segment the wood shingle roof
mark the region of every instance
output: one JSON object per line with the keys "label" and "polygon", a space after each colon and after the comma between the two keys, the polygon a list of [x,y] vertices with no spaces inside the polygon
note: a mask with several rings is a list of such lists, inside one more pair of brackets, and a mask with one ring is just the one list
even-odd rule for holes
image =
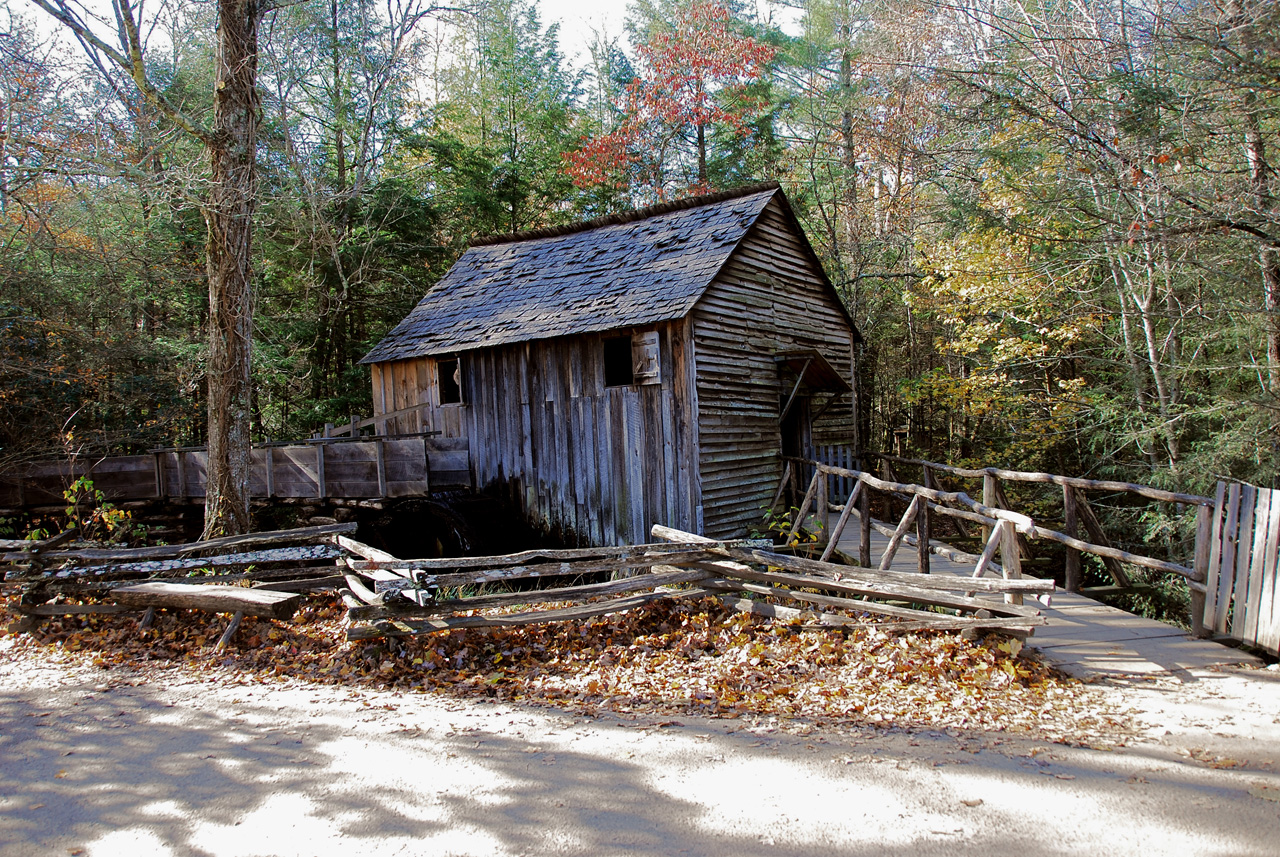
{"label": "wood shingle roof", "polygon": [[399,325],[363,358],[362,363],[407,359],[561,336],[598,332],[677,319],[688,314],[778,190],[773,183],[668,205],[571,227],[544,230],[472,246]]}

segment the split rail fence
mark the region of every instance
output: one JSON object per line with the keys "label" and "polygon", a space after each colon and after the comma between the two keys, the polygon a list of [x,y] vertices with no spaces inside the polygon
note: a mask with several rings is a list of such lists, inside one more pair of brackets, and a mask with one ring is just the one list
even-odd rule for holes
{"label": "split rail fence", "polygon": [[635,546],[535,550],[507,556],[404,560],[350,538],[355,524],[339,524],[150,548],[62,547],[69,534],[39,543],[3,543],[4,591],[20,598],[9,606],[19,617],[10,630],[29,630],[50,617],[92,613],[142,615],[141,625],[149,625],[157,608],[188,608],[233,615],[217,646],[226,646],[245,615],[289,618],[307,591],[336,590],[348,608],[348,640],[413,635],[457,628],[479,628],[577,620],[627,610],[662,599],[717,597],[732,610],[827,627],[878,627],[901,631],[927,629],[1028,634],[1045,621],[1036,609],[1011,601],[1052,592],[1051,580],[972,580],[863,569],[777,552],[769,541],[718,541],[655,525],[655,543]]}

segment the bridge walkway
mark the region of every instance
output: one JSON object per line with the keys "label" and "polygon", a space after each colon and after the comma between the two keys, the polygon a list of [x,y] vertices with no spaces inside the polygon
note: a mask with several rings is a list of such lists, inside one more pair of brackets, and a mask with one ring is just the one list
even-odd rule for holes
{"label": "bridge walkway", "polygon": [[[1053,594],[1050,607],[1039,606],[1050,624],[1037,628],[1026,644],[1036,649],[1046,662],[1070,675],[1086,680],[1166,674],[1224,665],[1261,665],[1261,660],[1241,650],[1209,640],[1193,638],[1183,629],[1114,608],[1079,594],[1059,590]],[[895,555],[891,570],[916,573],[918,560],[915,546],[903,543]],[[973,565],[961,565],[934,554],[930,559],[931,573],[970,576]],[[836,547],[852,557],[858,556],[858,527],[852,521]],[[872,557],[882,556],[889,539],[873,529],[872,536]]]}

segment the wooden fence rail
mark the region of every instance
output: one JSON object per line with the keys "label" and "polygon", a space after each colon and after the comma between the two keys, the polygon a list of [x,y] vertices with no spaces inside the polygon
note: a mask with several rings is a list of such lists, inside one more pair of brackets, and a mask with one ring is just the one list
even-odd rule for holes
{"label": "wooden fence rail", "polygon": [[[1156,571],[1178,574],[1192,582],[1193,600],[1199,602],[1205,580],[1207,557],[1190,567],[1174,561],[1155,558],[1116,547],[1106,533],[1087,497],[1086,491],[1125,493],[1151,500],[1192,506],[1197,509],[1197,544],[1208,544],[1207,521],[1214,499],[1198,495],[1171,491],[1134,483],[1063,476],[1056,474],[1008,470],[1001,468],[961,468],[936,462],[877,453],[862,452],[862,460],[874,459],[880,462],[887,480],[908,482],[896,476],[894,467],[918,467],[924,487],[941,487],[941,477],[982,480],[982,503],[993,508],[1013,508],[1003,486],[1005,482],[1061,486],[1062,526],[1060,531],[1038,522],[1036,537],[1065,545],[1065,590],[1080,591],[1082,582],[1081,553],[1098,555],[1117,590],[1131,589],[1134,585],[1124,565],[1134,565]],[[819,462],[825,464],[847,458],[853,453],[849,448],[827,446],[815,449]],[[952,519],[960,536],[969,536],[964,524],[975,519],[936,509]],[[1030,534],[1019,533],[1018,537],[1023,560],[1033,558]],[[990,536],[990,525],[982,524],[980,537],[984,543]],[[898,491],[898,496],[909,501],[910,496]]]}
{"label": "wooden fence rail", "polygon": [[[413,436],[322,438],[300,442],[254,444],[251,455],[250,492],[254,498],[377,498],[424,495],[431,488],[470,485],[469,448],[465,438],[443,438],[422,434]],[[113,501],[146,500],[187,500],[204,498],[208,451],[201,447],[157,450],[145,455],[111,457],[90,463],[62,462],[31,466],[21,475],[0,478],[0,507],[19,507],[61,503],[63,489],[81,474],[91,476],[95,487]]]}
{"label": "wooden fence rail", "polygon": [[[1019,474],[1015,471],[998,471],[1029,477],[1028,481],[1063,485],[1066,527],[1070,531],[1082,519],[1093,542],[1076,538],[1075,532],[1060,532],[1007,509],[1008,499],[999,488],[998,477],[987,471],[961,471],[958,475],[984,478],[983,502],[978,502],[964,493],[940,491],[929,474],[935,463],[921,461],[929,486],[878,478],[864,471],[835,466],[821,462],[792,459],[784,472],[784,484],[790,475],[807,471],[813,474],[789,535],[793,535],[814,509],[821,520],[818,528],[828,542],[824,557],[830,555],[854,511],[860,517],[859,561],[870,567],[870,531],[875,528],[890,538],[877,566],[887,570],[902,543],[929,547],[918,551],[918,572],[929,573],[929,554],[938,553],[957,563],[973,563],[976,577],[990,571],[1009,577],[1020,576],[1023,558],[1031,552],[1021,539],[1042,539],[1061,543],[1068,548],[1068,573],[1072,572],[1071,559],[1075,559],[1075,575],[1068,578],[1069,588],[1079,589],[1079,557],[1082,552],[1099,556],[1111,571],[1119,587],[1132,585],[1120,567],[1122,563],[1182,576],[1192,592],[1191,621],[1194,631],[1202,634],[1209,574],[1212,508],[1197,501],[1196,551],[1192,567],[1119,549],[1109,544],[1083,493],[1083,488],[1129,486],[1129,483],[1110,483],[1054,477],[1050,474]],[[939,514],[957,521],[981,525],[983,553],[969,555],[931,537],[934,516]],[[895,528],[870,520],[869,494],[873,490],[907,501],[906,510]],[[833,476],[854,485],[843,505],[832,504],[826,499]],[[1143,497],[1155,492],[1165,498],[1205,498],[1133,485]],[[830,525],[829,512],[841,511],[834,528]],[[912,460],[883,457],[913,464]]]}

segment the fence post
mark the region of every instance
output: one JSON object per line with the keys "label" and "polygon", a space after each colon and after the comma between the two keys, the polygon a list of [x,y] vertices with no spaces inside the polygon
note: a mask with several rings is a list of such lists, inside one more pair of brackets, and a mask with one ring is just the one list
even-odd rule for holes
{"label": "fence post", "polygon": [[264,448],[265,484],[266,498],[271,500],[275,495],[274,468],[274,449],[269,438]]}
{"label": "fence post", "polygon": [[871,487],[864,484],[864,488],[859,498],[860,530],[859,553],[859,564],[863,567],[867,568],[871,567],[871,508],[870,502]]}
{"label": "fence post", "polygon": [[1202,638],[1209,636],[1204,624],[1206,600],[1206,592],[1203,588],[1208,580],[1208,571],[1212,541],[1213,519],[1218,507],[1199,506],[1197,510],[1197,519],[1193,567],[1195,583],[1199,584],[1201,588],[1190,588],[1190,622],[1193,636]]}
{"label": "fence post", "polygon": [[[1082,581],[1081,557],[1079,549],[1067,546],[1065,550],[1065,589],[1069,592],[1079,592]],[[1078,517],[1074,489],[1068,485],[1063,485],[1064,527],[1064,533],[1074,538],[1078,537]]]}
{"label": "fence post", "polygon": [[[154,467],[156,486],[156,498],[162,501],[166,498],[166,485],[163,452],[156,452],[154,455]],[[21,505],[21,489],[19,486],[19,505]]]}
{"label": "fence post", "polygon": [[829,475],[819,470],[814,472],[819,481],[817,496],[815,502],[817,506],[817,518],[821,531],[818,543],[824,546],[828,543],[830,538]]}
{"label": "fence post", "polygon": [[922,574],[929,574],[931,553],[929,547],[931,535],[931,526],[929,502],[925,497],[920,496],[920,507],[916,520],[916,527],[918,562],[917,571]]}
{"label": "fence post", "polygon": [[387,477],[386,470],[384,440],[382,436],[378,436],[375,440],[376,464],[379,497],[383,498],[387,497]]}
{"label": "fence post", "polygon": [[[1012,522],[1001,520],[998,525],[1002,532],[1000,553],[1003,575],[1004,579],[1018,579],[1022,578],[1021,567],[1021,559],[1016,531]],[[1016,593],[1006,593],[1005,598],[1006,603],[1018,605],[1023,604],[1023,595]]]}
{"label": "fence post", "polygon": [[[983,484],[982,501],[983,505],[992,508],[996,508],[997,481],[995,475],[985,470],[983,477]],[[981,535],[984,543],[991,537],[991,528],[985,525],[981,529]]]}
{"label": "fence post", "polygon": [[327,444],[321,443],[316,445],[317,451],[316,463],[317,485],[317,496],[322,499],[326,497],[325,460],[325,448]]}

